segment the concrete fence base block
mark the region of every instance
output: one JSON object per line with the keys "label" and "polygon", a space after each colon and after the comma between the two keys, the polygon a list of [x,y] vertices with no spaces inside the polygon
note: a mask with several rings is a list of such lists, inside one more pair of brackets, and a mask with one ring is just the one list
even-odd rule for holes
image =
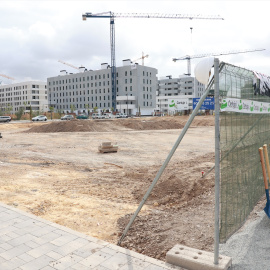
{"label": "concrete fence base block", "polygon": [[218,264],[214,264],[214,254],[210,252],[200,250],[188,247],[181,245],[175,245],[172,249],[167,252],[166,257],[166,262],[186,269],[191,270],[225,270],[229,269],[232,265],[232,258],[226,256],[220,255]]}

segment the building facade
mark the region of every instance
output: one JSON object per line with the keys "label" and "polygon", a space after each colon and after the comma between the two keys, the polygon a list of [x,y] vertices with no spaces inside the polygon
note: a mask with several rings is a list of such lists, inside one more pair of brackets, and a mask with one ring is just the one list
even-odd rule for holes
{"label": "building facade", "polygon": [[[48,92],[48,99],[49,105],[54,107],[55,110],[67,113],[71,112],[82,113],[86,113],[89,111],[112,111],[111,76],[111,68],[107,63],[103,63],[100,70],[90,70],[82,69],[80,72],[73,74],[62,70],[60,75],[53,77],[47,78]],[[157,69],[136,64],[135,65],[128,59],[123,61],[123,66],[116,68],[116,110],[130,115],[135,115],[140,112],[143,115],[151,115],[156,107],[157,70]]]}
{"label": "building facade", "polygon": [[28,81],[26,82],[17,83],[6,85],[0,85],[0,110],[2,114],[8,113],[9,114],[14,114],[20,110],[20,108],[24,108],[25,112],[30,112],[30,106],[32,110],[40,113],[48,111],[47,88],[46,82],[38,81]]}
{"label": "building facade", "polygon": [[[176,112],[180,112],[186,110],[192,110],[192,99],[200,97],[204,94],[205,86],[197,81],[195,77],[193,77],[186,75],[181,75],[177,78],[172,78],[172,76],[167,76],[159,79],[158,82],[156,106],[156,112],[166,113],[170,113],[170,100],[185,100],[185,106],[183,107],[180,106]],[[186,105],[187,102],[188,108]]]}

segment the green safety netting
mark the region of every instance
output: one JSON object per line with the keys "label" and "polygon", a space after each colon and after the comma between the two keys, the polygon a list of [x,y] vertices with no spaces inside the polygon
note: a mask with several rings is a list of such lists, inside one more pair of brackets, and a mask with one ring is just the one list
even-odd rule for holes
{"label": "green safety netting", "polygon": [[[258,80],[253,71],[238,67],[222,62],[220,65],[219,83],[220,93],[220,102],[225,107],[230,103],[231,107],[235,107],[235,111],[220,111],[220,156],[221,160],[220,167],[220,242],[225,242],[235,231],[239,229],[264,193],[264,187],[261,167],[258,149],[267,143],[269,149],[270,137],[270,112],[264,113],[258,106],[258,113],[254,113],[253,108],[250,104],[256,103],[265,107],[265,112],[270,102],[270,97],[266,95],[268,90],[261,92],[262,82]],[[241,111],[244,103],[246,103],[250,113]],[[211,88],[215,88],[213,83]]]}

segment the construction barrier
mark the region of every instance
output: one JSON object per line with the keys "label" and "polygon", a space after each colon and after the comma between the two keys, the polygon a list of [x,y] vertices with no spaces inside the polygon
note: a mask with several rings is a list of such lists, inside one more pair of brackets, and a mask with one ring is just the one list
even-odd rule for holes
{"label": "construction barrier", "polygon": [[252,71],[225,63],[221,69],[219,75],[220,103],[220,156],[221,160],[220,167],[220,242],[224,242],[235,232],[239,229],[264,193],[264,188],[260,160],[258,153],[258,148],[265,144],[269,144],[270,140],[270,97],[263,90],[262,80],[258,80],[257,74]]}

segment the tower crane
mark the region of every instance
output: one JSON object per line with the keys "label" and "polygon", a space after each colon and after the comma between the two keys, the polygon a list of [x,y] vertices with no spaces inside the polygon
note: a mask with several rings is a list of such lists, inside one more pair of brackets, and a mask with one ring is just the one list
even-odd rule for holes
{"label": "tower crane", "polygon": [[112,98],[112,107],[116,110],[116,75],[115,54],[115,30],[114,19],[117,18],[154,18],[177,19],[201,19],[220,20],[224,20],[222,17],[213,15],[203,16],[199,14],[198,15],[182,14],[170,14],[148,13],[116,13],[109,11],[110,12],[105,12],[94,14],[88,12],[82,15],[82,19],[85,20],[88,18],[110,18],[110,36],[111,58],[111,76]]}
{"label": "tower crane", "polygon": [[61,60],[58,60],[58,62],[62,62],[61,63],[69,66],[75,69],[79,70],[79,68],[71,64],[65,62]]}
{"label": "tower crane", "polygon": [[266,49],[254,49],[252,50],[241,50],[237,51],[237,50],[221,52],[219,53],[209,53],[194,55],[188,55],[178,58],[173,58],[172,60],[175,62],[179,60],[187,60],[187,74],[184,74],[190,76],[191,74],[191,59],[197,58],[201,58],[211,56],[215,56],[228,55],[233,54],[246,53],[251,52],[262,51]]}
{"label": "tower crane", "polygon": [[142,66],[144,66],[144,58],[146,58],[150,56],[148,54],[146,55],[145,56],[143,51],[142,53],[142,57],[139,58],[135,60],[132,60],[132,62],[135,62],[141,59],[142,59]]}

